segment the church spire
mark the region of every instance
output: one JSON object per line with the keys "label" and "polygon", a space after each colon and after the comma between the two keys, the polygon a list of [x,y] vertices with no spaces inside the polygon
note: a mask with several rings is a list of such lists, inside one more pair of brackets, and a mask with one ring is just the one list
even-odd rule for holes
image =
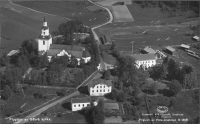
{"label": "church spire", "polygon": [[45,15],[44,18],[43,22],[46,22]]}

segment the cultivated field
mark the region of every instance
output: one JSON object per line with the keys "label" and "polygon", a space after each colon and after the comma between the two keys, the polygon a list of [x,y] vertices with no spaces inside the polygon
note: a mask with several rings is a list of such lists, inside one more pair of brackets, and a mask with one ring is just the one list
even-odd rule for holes
{"label": "cultivated field", "polygon": [[114,22],[130,22],[134,21],[134,20],[126,5],[117,5],[119,6],[114,6],[110,7],[113,9],[111,9],[114,16]]}
{"label": "cultivated field", "polygon": [[45,16],[47,21],[48,21],[48,25],[50,28],[50,32],[57,30],[58,26],[62,23],[68,21],[68,19],[57,16],[49,15],[30,10],[26,8],[18,6],[14,4],[7,2],[1,2],[4,4],[0,4],[4,6],[0,6],[1,26],[1,44],[4,49],[4,50],[1,51],[1,55],[4,52],[8,52],[13,49],[18,49],[18,48],[24,40],[29,39],[34,39],[38,37],[41,32],[41,28],[44,16]]}
{"label": "cultivated field", "polygon": [[122,1],[126,4],[124,5],[128,5],[132,4],[132,0],[92,0],[98,4],[102,5],[103,6],[111,6],[115,3],[120,1],[121,3]]}
{"label": "cultivated field", "polygon": [[30,1],[32,2],[27,1],[23,1],[21,2],[15,2],[16,4],[24,6],[39,11],[56,15],[72,19],[76,19],[82,21],[84,24],[89,26],[96,25],[106,22],[108,17],[109,17],[108,14],[106,10],[102,11],[98,10],[92,12],[87,10],[86,7],[90,6],[94,5],[93,4],[87,1]]}

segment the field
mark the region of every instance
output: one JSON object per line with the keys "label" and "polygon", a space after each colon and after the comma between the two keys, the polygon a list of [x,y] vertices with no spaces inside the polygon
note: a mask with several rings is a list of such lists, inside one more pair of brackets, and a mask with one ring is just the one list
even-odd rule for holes
{"label": "field", "polygon": [[[30,86],[26,89],[24,90],[25,98],[24,95],[22,93],[18,94],[13,94],[12,98],[9,99],[5,101],[3,100],[1,100],[1,108],[3,108],[0,114],[3,118],[2,119],[7,116],[15,115],[15,116],[12,116],[12,118],[21,118],[25,116],[26,115],[32,111],[23,114],[19,114],[26,111],[27,111],[43,104],[53,99],[58,99],[57,95],[56,94],[57,89],[47,88],[37,88]],[[41,92],[45,95],[49,95],[47,97],[47,99],[37,99],[33,97],[33,94],[37,92]],[[6,120],[0,120],[0,122],[4,121]],[[14,114],[18,114],[16,115]]]}
{"label": "field", "polygon": [[68,21],[68,19],[66,18],[61,18],[63,17],[49,15],[33,11],[23,7],[4,1],[5,2],[1,2],[0,10],[1,22],[1,47],[5,48],[2,50],[0,54],[4,53],[2,52],[6,52],[6,53],[13,49],[18,49],[18,48],[24,40],[29,39],[34,39],[38,37],[41,31],[41,28],[44,16],[46,16],[46,20],[48,21],[48,25],[50,28],[50,32],[57,30],[58,26],[62,23]]}
{"label": "field", "polygon": [[72,19],[76,19],[82,21],[85,25],[89,26],[96,25],[103,23],[107,21],[108,15],[107,11],[98,11],[100,10],[94,11],[92,12],[87,10],[86,7],[93,5],[89,2],[85,1],[40,1],[42,2],[36,1],[27,2],[29,1],[24,1],[22,2],[14,2],[17,4],[34,9],[38,11],[44,12],[47,13],[54,14],[59,16],[68,18]]}
{"label": "field", "polygon": [[98,4],[102,5],[103,6],[111,6],[115,3],[119,1],[121,2],[124,1],[126,5],[128,5],[132,4],[132,1],[130,0],[92,0]]}
{"label": "field", "polygon": [[134,21],[134,20],[126,5],[121,5],[119,6],[114,6],[110,7],[113,9],[111,9],[114,16],[114,22],[129,22]]}
{"label": "field", "polygon": [[[43,122],[44,123],[68,123],[66,124],[75,123],[85,123],[86,121],[84,115],[83,115],[78,112],[72,112],[71,109],[71,100],[69,100],[71,99],[67,100],[60,104],[58,104],[55,106],[51,108],[46,111],[46,115],[42,114],[41,114],[35,118],[48,118],[51,120]],[[84,97],[87,95],[83,94],[81,94],[77,96],[75,97]]]}

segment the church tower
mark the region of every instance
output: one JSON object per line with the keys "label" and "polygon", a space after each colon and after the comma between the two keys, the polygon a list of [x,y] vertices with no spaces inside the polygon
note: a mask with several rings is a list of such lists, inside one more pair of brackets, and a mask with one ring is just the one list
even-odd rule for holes
{"label": "church tower", "polygon": [[38,39],[38,51],[43,51],[47,52],[45,51],[49,50],[50,46],[52,43],[52,38],[49,32],[49,27],[47,26],[47,22],[44,16],[44,19],[43,24],[41,29],[41,33]]}

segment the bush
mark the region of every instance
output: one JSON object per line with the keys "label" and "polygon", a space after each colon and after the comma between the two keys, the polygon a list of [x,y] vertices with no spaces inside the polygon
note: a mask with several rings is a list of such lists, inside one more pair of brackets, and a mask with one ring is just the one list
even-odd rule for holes
{"label": "bush", "polygon": [[66,94],[66,90],[65,89],[61,89],[61,90],[56,92],[57,96],[65,96]]}
{"label": "bush", "polygon": [[125,96],[124,92],[120,91],[119,93],[118,91],[117,100],[119,102],[123,102],[125,100]]}
{"label": "bush", "polygon": [[44,98],[44,97],[43,93],[39,91],[40,92],[37,92],[33,94],[34,98],[40,98],[40,99]]}
{"label": "bush", "polygon": [[182,89],[182,87],[180,83],[176,80],[174,80],[170,83],[169,87],[171,92],[175,95],[179,93]]}
{"label": "bush", "polygon": [[157,84],[156,83],[152,83],[149,88],[149,92],[153,94],[156,94],[157,92]]}
{"label": "bush", "polygon": [[62,117],[62,115],[63,114],[59,113],[58,112],[57,117]]}
{"label": "bush", "polygon": [[3,90],[2,94],[2,98],[5,100],[6,100],[11,97],[12,93],[12,91],[8,85],[6,85]]}

